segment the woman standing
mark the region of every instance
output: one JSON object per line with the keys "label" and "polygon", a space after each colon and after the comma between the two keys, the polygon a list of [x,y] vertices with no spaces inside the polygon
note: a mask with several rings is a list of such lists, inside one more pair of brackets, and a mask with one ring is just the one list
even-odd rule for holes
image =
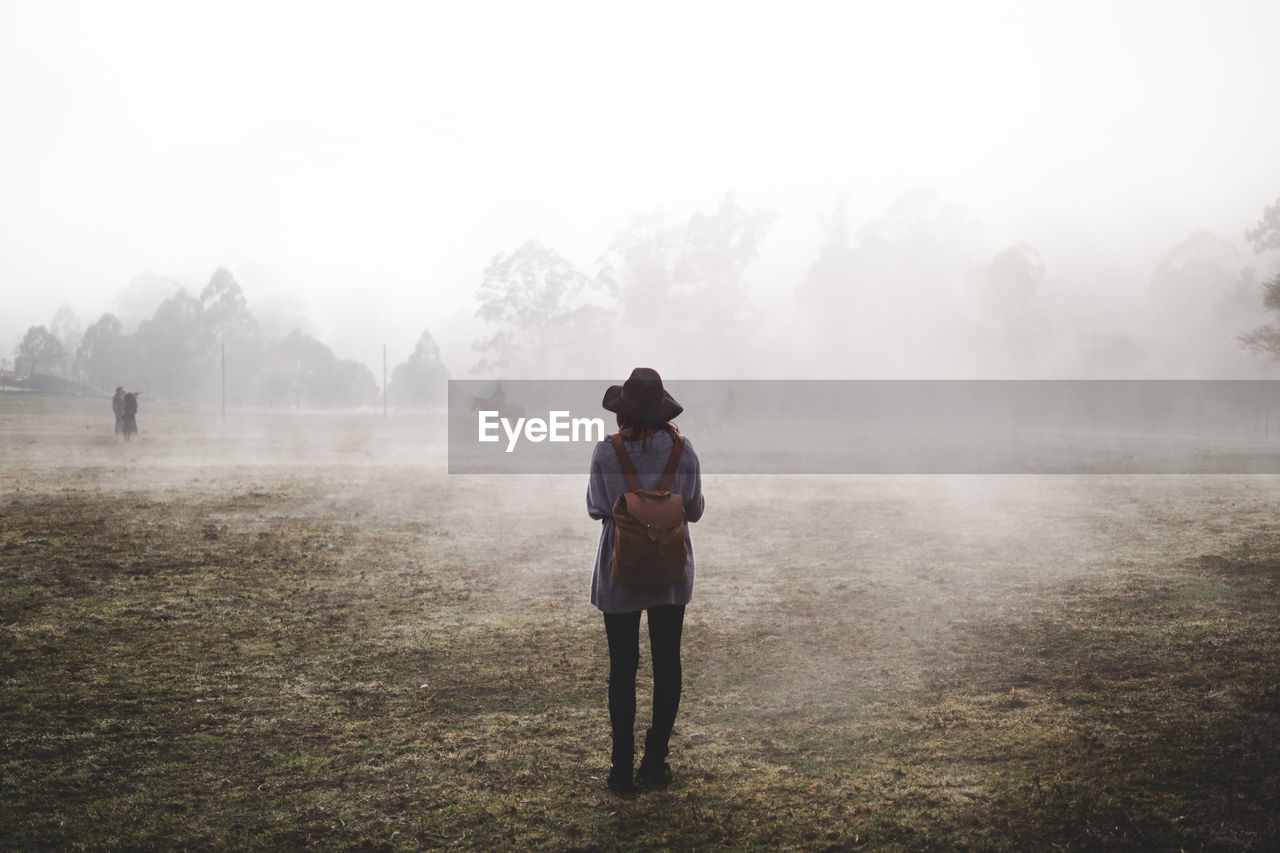
{"label": "woman standing", "polygon": [[136,414],[138,410],[138,404],[137,397],[139,392],[129,392],[124,395],[123,413],[123,424],[122,429],[125,441],[129,441],[133,435],[138,432],[138,428],[136,418]]}
{"label": "woman standing", "polygon": [[[694,580],[694,556],[687,523],[684,529],[687,557],[683,582],[668,586],[629,586],[614,582],[610,572],[614,548],[613,504],[629,488],[620,457],[610,439],[598,442],[592,456],[587,497],[588,515],[603,522],[591,587],[591,602],[603,611],[610,657],[608,704],[612,734],[612,766],[607,785],[618,793],[633,793],[636,784],[661,788],[673,780],[666,758],[681,695],[682,677],[680,646],[685,606],[691,599]],[[616,413],[619,432],[642,489],[657,489],[677,440],[684,443],[669,491],[682,496],[686,522],[698,521],[704,509],[699,462],[690,442],[681,436],[672,420],[684,410],[664,389],[657,371],[637,367],[623,385],[611,385],[604,395],[603,408]],[[647,611],[654,684],[652,722],[646,733],[643,758],[632,781],[640,612]]]}
{"label": "woman standing", "polygon": [[125,391],[122,386],[118,386],[115,390],[114,396],[112,400],[112,405],[115,421],[114,434],[118,436],[123,433],[124,423],[124,415]]}

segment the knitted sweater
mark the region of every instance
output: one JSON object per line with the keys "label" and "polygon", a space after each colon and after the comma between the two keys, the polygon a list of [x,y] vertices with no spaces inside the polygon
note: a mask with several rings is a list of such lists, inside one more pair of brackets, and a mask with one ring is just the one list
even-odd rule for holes
{"label": "knitted sweater", "polygon": [[[625,475],[611,442],[607,439],[596,444],[592,455],[587,495],[588,516],[603,521],[590,592],[590,602],[606,613],[632,612],[666,604],[687,604],[691,599],[694,580],[694,554],[687,523],[684,528],[687,551],[686,576],[683,584],[665,587],[638,587],[615,584],[610,575],[614,544],[613,504],[619,495],[628,490]],[[659,432],[649,437],[647,449],[642,450],[642,441],[626,442],[626,447],[642,489],[657,489],[674,444],[668,432]],[[699,460],[690,441],[685,437],[685,444],[670,490],[683,496],[686,522],[698,522],[704,511]]]}

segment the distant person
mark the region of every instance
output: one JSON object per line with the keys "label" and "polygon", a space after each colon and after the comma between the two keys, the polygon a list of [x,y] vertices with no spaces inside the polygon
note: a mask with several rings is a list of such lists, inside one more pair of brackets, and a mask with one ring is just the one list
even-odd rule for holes
{"label": "distant person", "polygon": [[112,400],[112,406],[115,418],[114,434],[118,436],[123,433],[124,423],[125,391],[122,386],[118,386],[115,390],[114,396]]}
{"label": "distant person", "polygon": [[[611,571],[615,542],[614,506],[621,494],[631,491],[620,454],[611,437],[596,444],[591,461],[587,498],[588,515],[602,523],[589,600],[603,612],[610,658],[608,705],[612,736],[612,765],[606,785],[617,793],[633,793],[637,787],[666,787],[674,778],[666,758],[683,687],[680,648],[685,607],[691,599],[694,580],[694,560],[688,525],[703,516],[704,506],[698,457],[672,421],[684,410],[664,389],[658,372],[637,367],[622,386],[610,385],[603,398],[603,408],[616,414],[620,442],[642,489],[657,489],[678,441],[684,441],[668,491],[681,496],[684,510],[683,540],[687,553],[682,581],[667,586],[629,585],[614,581]],[[636,681],[639,659],[639,624],[642,610],[647,612],[654,683],[652,721],[645,738],[644,752],[633,781]]]}
{"label": "distant person", "polygon": [[123,405],[122,430],[125,441],[129,441],[138,431],[136,416],[138,409],[138,392],[128,392],[123,395]]}

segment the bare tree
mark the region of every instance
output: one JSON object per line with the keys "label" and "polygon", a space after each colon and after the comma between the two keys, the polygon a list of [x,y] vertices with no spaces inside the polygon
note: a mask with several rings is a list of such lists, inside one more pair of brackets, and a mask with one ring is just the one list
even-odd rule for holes
{"label": "bare tree", "polygon": [[745,272],[758,258],[759,249],[776,215],[767,209],[748,210],[737,203],[731,195],[727,195],[713,214],[694,213],[686,226],[683,250],[677,269],[677,284],[680,293],[686,296],[700,328],[711,322],[725,322],[740,318],[750,305],[746,290]]}
{"label": "bare tree", "polygon": [[57,310],[49,327],[50,333],[59,340],[61,347],[61,352],[58,365],[58,372],[69,375],[74,365],[74,356],[79,345],[81,337],[81,325],[73,309],[68,304],[63,304]]}
{"label": "bare tree", "polygon": [[[982,292],[988,266],[980,256],[980,224],[968,207],[943,200],[935,190],[922,187],[906,191],[893,200],[883,215],[852,231],[843,201],[823,223],[824,240],[806,278],[797,289],[796,296],[801,318],[810,329],[808,357],[820,360],[827,370],[884,373],[934,369],[937,364],[956,365],[956,353],[966,348],[972,337],[972,313],[976,294]],[[910,323],[884,323],[886,317],[912,318]]]}
{"label": "bare tree", "polygon": [[675,287],[684,238],[683,227],[672,225],[656,213],[635,218],[626,229],[617,235],[600,261],[597,280],[611,297],[616,299],[624,325],[646,328],[665,327],[671,313],[672,292]]}
{"label": "bare tree", "polygon": [[817,257],[811,265],[803,282],[796,288],[796,299],[808,310],[817,312],[830,311],[833,303],[844,307],[849,301],[848,292],[857,286],[856,259],[849,216],[849,198],[841,195],[831,213],[819,215],[823,239]]}
{"label": "bare tree", "polygon": [[713,213],[694,212],[687,221],[670,224],[657,215],[639,218],[614,239],[602,261],[600,279],[619,304],[622,345],[649,354],[660,348],[669,354],[695,360],[705,369],[713,370],[740,368],[742,357],[758,348],[758,342],[737,332],[754,324],[753,307],[747,293],[746,272],[758,257],[759,249],[776,215],[770,210],[744,208],[727,194]]}
{"label": "bare tree", "polygon": [[[1266,324],[1239,335],[1238,340],[1243,347],[1252,352],[1268,355],[1273,359],[1280,360],[1280,270],[1269,281],[1263,281],[1262,307],[1265,311],[1275,316],[1277,322]],[[1253,245],[1256,253],[1261,254],[1269,250],[1280,250],[1280,197],[1276,202],[1265,209],[1262,217],[1255,228],[1246,231],[1245,236]]]}
{"label": "bare tree", "polygon": [[106,313],[88,327],[81,338],[74,360],[75,369],[100,389],[105,390],[113,383],[122,384],[136,384],[131,374],[136,369],[130,362],[129,353],[131,342],[122,332],[122,323],[114,314]]}
{"label": "bare tree", "polygon": [[1253,352],[1267,355],[1276,360],[1280,360],[1280,273],[1277,273],[1271,280],[1263,283],[1263,307],[1276,317],[1277,322],[1263,325],[1237,336],[1241,345]]}
{"label": "bare tree", "polygon": [[211,347],[229,338],[246,338],[255,335],[257,325],[247,306],[247,302],[239,284],[226,268],[218,267],[200,295],[201,313],[201,330],[207,346]]}
{"label": "bare tree", "polygon": [[197,357],[203,364],[202,375],[212,378],[225,369],[228,397],[233,404],[246,402],[252,375],[262,361],[263,346],[257,323],[247,306],[247,301],[240,285],[225,267],[218,267],[200,294],[201,309],[199,318],[200,338]]}
{"label": "bare tree", "polygon": [[1002,374],[1030,375],[1034,374],[1050,341],[1052,329],[1051,318],[1044,300],[1046,275],[1042,258],[1036,250],[1023,241],[1001,250],[990,260],[985,273],[986,284],[981,303],[982,312],[977,323],[974,349],[983,367],[996,370]]}
{"label": "bare tree", "polygon": [[474,350],[486,354],[474,368],[478,373],[513,368],[533,377],[543,377],[556,354],[576,347],[581,316],[600,309],[589,304],[584,296],[597,285],[557,252],[530,240],[508,255],[494,257],[475,296],[480,304],[476,315],[497,327],[491,336],[473,344]]}
{"label": "bare tree", "polygon": [[150,393],[164,396],[171,400],[189,400],[201,398],[204,388],[212,379],[202,362],[201,302],[181,289],[157,308],[152,318],[143,322],[133,336],[140,360],[139,369],[140,379]]}
{"label": "bare tree", "polygon": [[25,363],[27,369],[26,374],[28,380],[34,375],[36,368],[42,364],[53,364],[62,356],[62,347],[57,338],[49,332],[44,325],[30,327],[16,349],[15,372],[21,372],[19,365]]}
{"label": "bare tree", "polygon": [[301,408],[325,409],[369,406],[375,404],[378,394],[378,386],[372,373],[366,366],[352,360],[338,360],[328,346],[297,329],[266,349],[262,368],[253,379],[254,397],[259,404],[274,406],[286,405]]}
{"label": "bare tree", "polygon": [[1277,198],[1276,202],[1265,209],[1262,217],[1253,229],[1246,230],[1245,235],[1246,239],[1253,244],[1257,253],[1261,253],[1270,249],[1280,249],[1280,198]]}
{"label": "bare tree", "polygon": [[412,355],[393,369],[390,380],[389,396],[395,406],[414,407],[438,405],[446,400],[448,372],[441,360],[439,346],[428,330],[423,330]]}
{"label": "bare tree", "polygon": [[1245,266],[1236,245],[1206,230],[1197,230],[1167,252],[1152,274],[1142,319],[1144,326],[1143,340],[1154,365],[1170,377],[1226,376],[1251,367],[1233,339],[1242,325],[1257,316],[1253,271]]}

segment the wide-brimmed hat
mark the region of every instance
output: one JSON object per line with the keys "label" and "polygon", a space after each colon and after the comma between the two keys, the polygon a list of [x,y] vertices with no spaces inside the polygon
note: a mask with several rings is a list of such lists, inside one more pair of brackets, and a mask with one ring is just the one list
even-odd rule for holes
{"label": "wide-brimmed hat", "polygon": [[636,425],[661,424],[671,420],[682,412],[683,408],[663,387],[661,377],[654,369],[637,367],[623,385],[612,385],[605,392],[602,403],[604,409],[621,415],[629,424]]}

